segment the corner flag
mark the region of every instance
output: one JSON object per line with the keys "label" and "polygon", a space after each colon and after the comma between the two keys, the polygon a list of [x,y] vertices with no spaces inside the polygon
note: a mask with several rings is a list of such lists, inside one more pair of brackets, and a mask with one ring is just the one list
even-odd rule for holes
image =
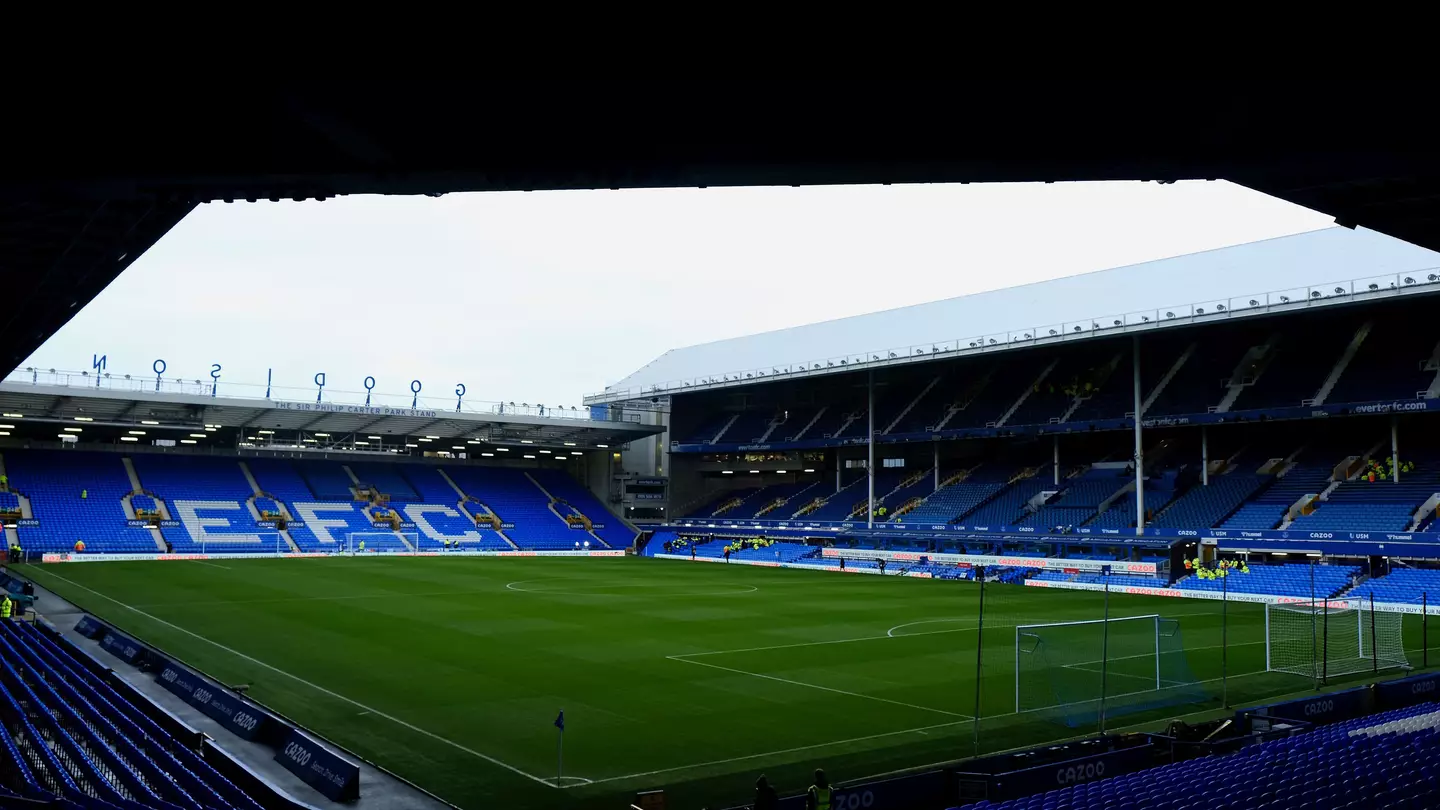
{"label": "corner flag", "polygon": [[565,725],[564,724],[564,711],[561,709],[553,724],[559,731],[558,735],[557,762],[557,787],[560,779],[563,777],[563,745]]}

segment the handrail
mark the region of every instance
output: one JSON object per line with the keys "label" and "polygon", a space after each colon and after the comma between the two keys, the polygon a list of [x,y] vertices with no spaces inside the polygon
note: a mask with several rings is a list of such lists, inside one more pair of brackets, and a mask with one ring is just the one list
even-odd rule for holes
{"label": "handrail", "polygon": [[917,362],[943,357],[968,356],[1024,346],[1043,345],[1105,334],[1122,334],[1184,323],[1207,323],[1272,312],[1284,312],[1343,301],[1364,300],[1440,290],[1440,267],[1328,283],[1110,315],[1105,315],[966,338],[950,339],[806,360],[795,363],[701,375],[631,388],[610,388],[583,396],[586,405],[622,401],[629,397],[646,397],[739,383],[810,376],[844,370]]}
{"label": "handrail", "polygon": [[76,396],[88,389],[104,392],[181,395],[212,398],[258,400],[276,403],[369,408],[396,410],[434,410],[438,417],[448,413],[507,416],[511,415],[555,419],[614,422],[620,421],[639,422],[639,414],[592,408],[494,401],[470,400],[448,393],[443,396],[420,396],[416,394],[389,394],[377,391],[356,391],[311,387],[306,388],[205,379],[69,370],[28,366],[12,372],[3,379],[5,384],[61,387],[77,389]]}

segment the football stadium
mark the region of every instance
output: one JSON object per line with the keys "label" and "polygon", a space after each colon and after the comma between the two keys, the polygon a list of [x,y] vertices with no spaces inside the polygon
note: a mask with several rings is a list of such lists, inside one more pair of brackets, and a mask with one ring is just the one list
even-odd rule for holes
{"label": "football stadium", "polygon": [[[305,390],[179,375],[158,358],[147,374],[119,373],[98,353],[86,369],[14,366],[0,385],[0,515],[7,546],[0,614],[0,806],[238,810],[357,807],[701,808],[746,806],[854,810],[969,808],[1440,807],[1440,631],[1429,628],[1440,584],[1440,252],[1376,229],[1333,228],[698,345],[656,342],[656,360],[569,408],[421,393],[392,397],[328,389],[323,373]],[[70,316],[35,307],[29,349]],[[610,186],[602,173],[536,187]]]}

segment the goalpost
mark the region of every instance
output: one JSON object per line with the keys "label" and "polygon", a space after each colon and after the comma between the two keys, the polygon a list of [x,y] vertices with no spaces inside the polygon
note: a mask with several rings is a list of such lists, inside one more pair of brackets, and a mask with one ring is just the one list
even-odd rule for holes
{"label": "goalpost", "polygon": [[1320,679],[1382,669],[1409,668],[1402,636],[1403,614],[1377,611],[1354,607],[1348,602],[1331,602],[1317,603],[1267,604],[1266,609],[1266,671],[1284,672],[1314,679]]}
{"label": "goalpost", "polygon": [[1202,700],[1206,697],[1187,661],[1179,621],[1154,614],[1140,616],[1016,626],[1015,661],[1015,712],[1052,711],[1057,719],[1073,728],[1104,717]]}
{"label": "goalpost", "polygon": [[340,552],[351,554],[381,552],[398,552],[419,551],[420,536],[416,531],[368,531],[348,533]]}
{"label": "goalpost", "polygon": [[[211,535],[207,533],[198,542],[192,541],[193,545],[198,545],[200,554],[248,552],[256,548],[253,544],[240,545],[232,540],[227,540],[225,535]],[[251,534],[260,538],[259,548],[268,553],[283,554],[290,551],[280,532],[276,531],[259,531]]]}

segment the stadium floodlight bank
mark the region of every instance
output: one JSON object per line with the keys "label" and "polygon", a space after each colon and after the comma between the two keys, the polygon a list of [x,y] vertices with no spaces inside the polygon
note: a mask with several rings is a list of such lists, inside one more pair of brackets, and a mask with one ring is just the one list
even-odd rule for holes
{"label": "stadium floodlight bank", "polygon": [[1291,673],[1316,680],[1384,669],[1409,668],[1402,636],[1403,614],[1354,607],[1345,602],[1268,604],[1265,613],[1267,671]]}
{"label": "stadium floodlight bank", "polygon": [[347,533],[344,545],[339,551],[352,554],[364,552],[394,551],[396,545],[402,541],[410,546],[409,550],[420,551],[420,538],[418,532],[410,531],[371,531]]}
{"label": "stadium floodlight bank", "polygon": [[1179,622],[1156,614],[1138,616],[1016,626],[1015,655],[1015,712],[1047,712],[1070,728],[1103,721],[1103,717],[1204,700],[1205,695],[1186,658]]}

